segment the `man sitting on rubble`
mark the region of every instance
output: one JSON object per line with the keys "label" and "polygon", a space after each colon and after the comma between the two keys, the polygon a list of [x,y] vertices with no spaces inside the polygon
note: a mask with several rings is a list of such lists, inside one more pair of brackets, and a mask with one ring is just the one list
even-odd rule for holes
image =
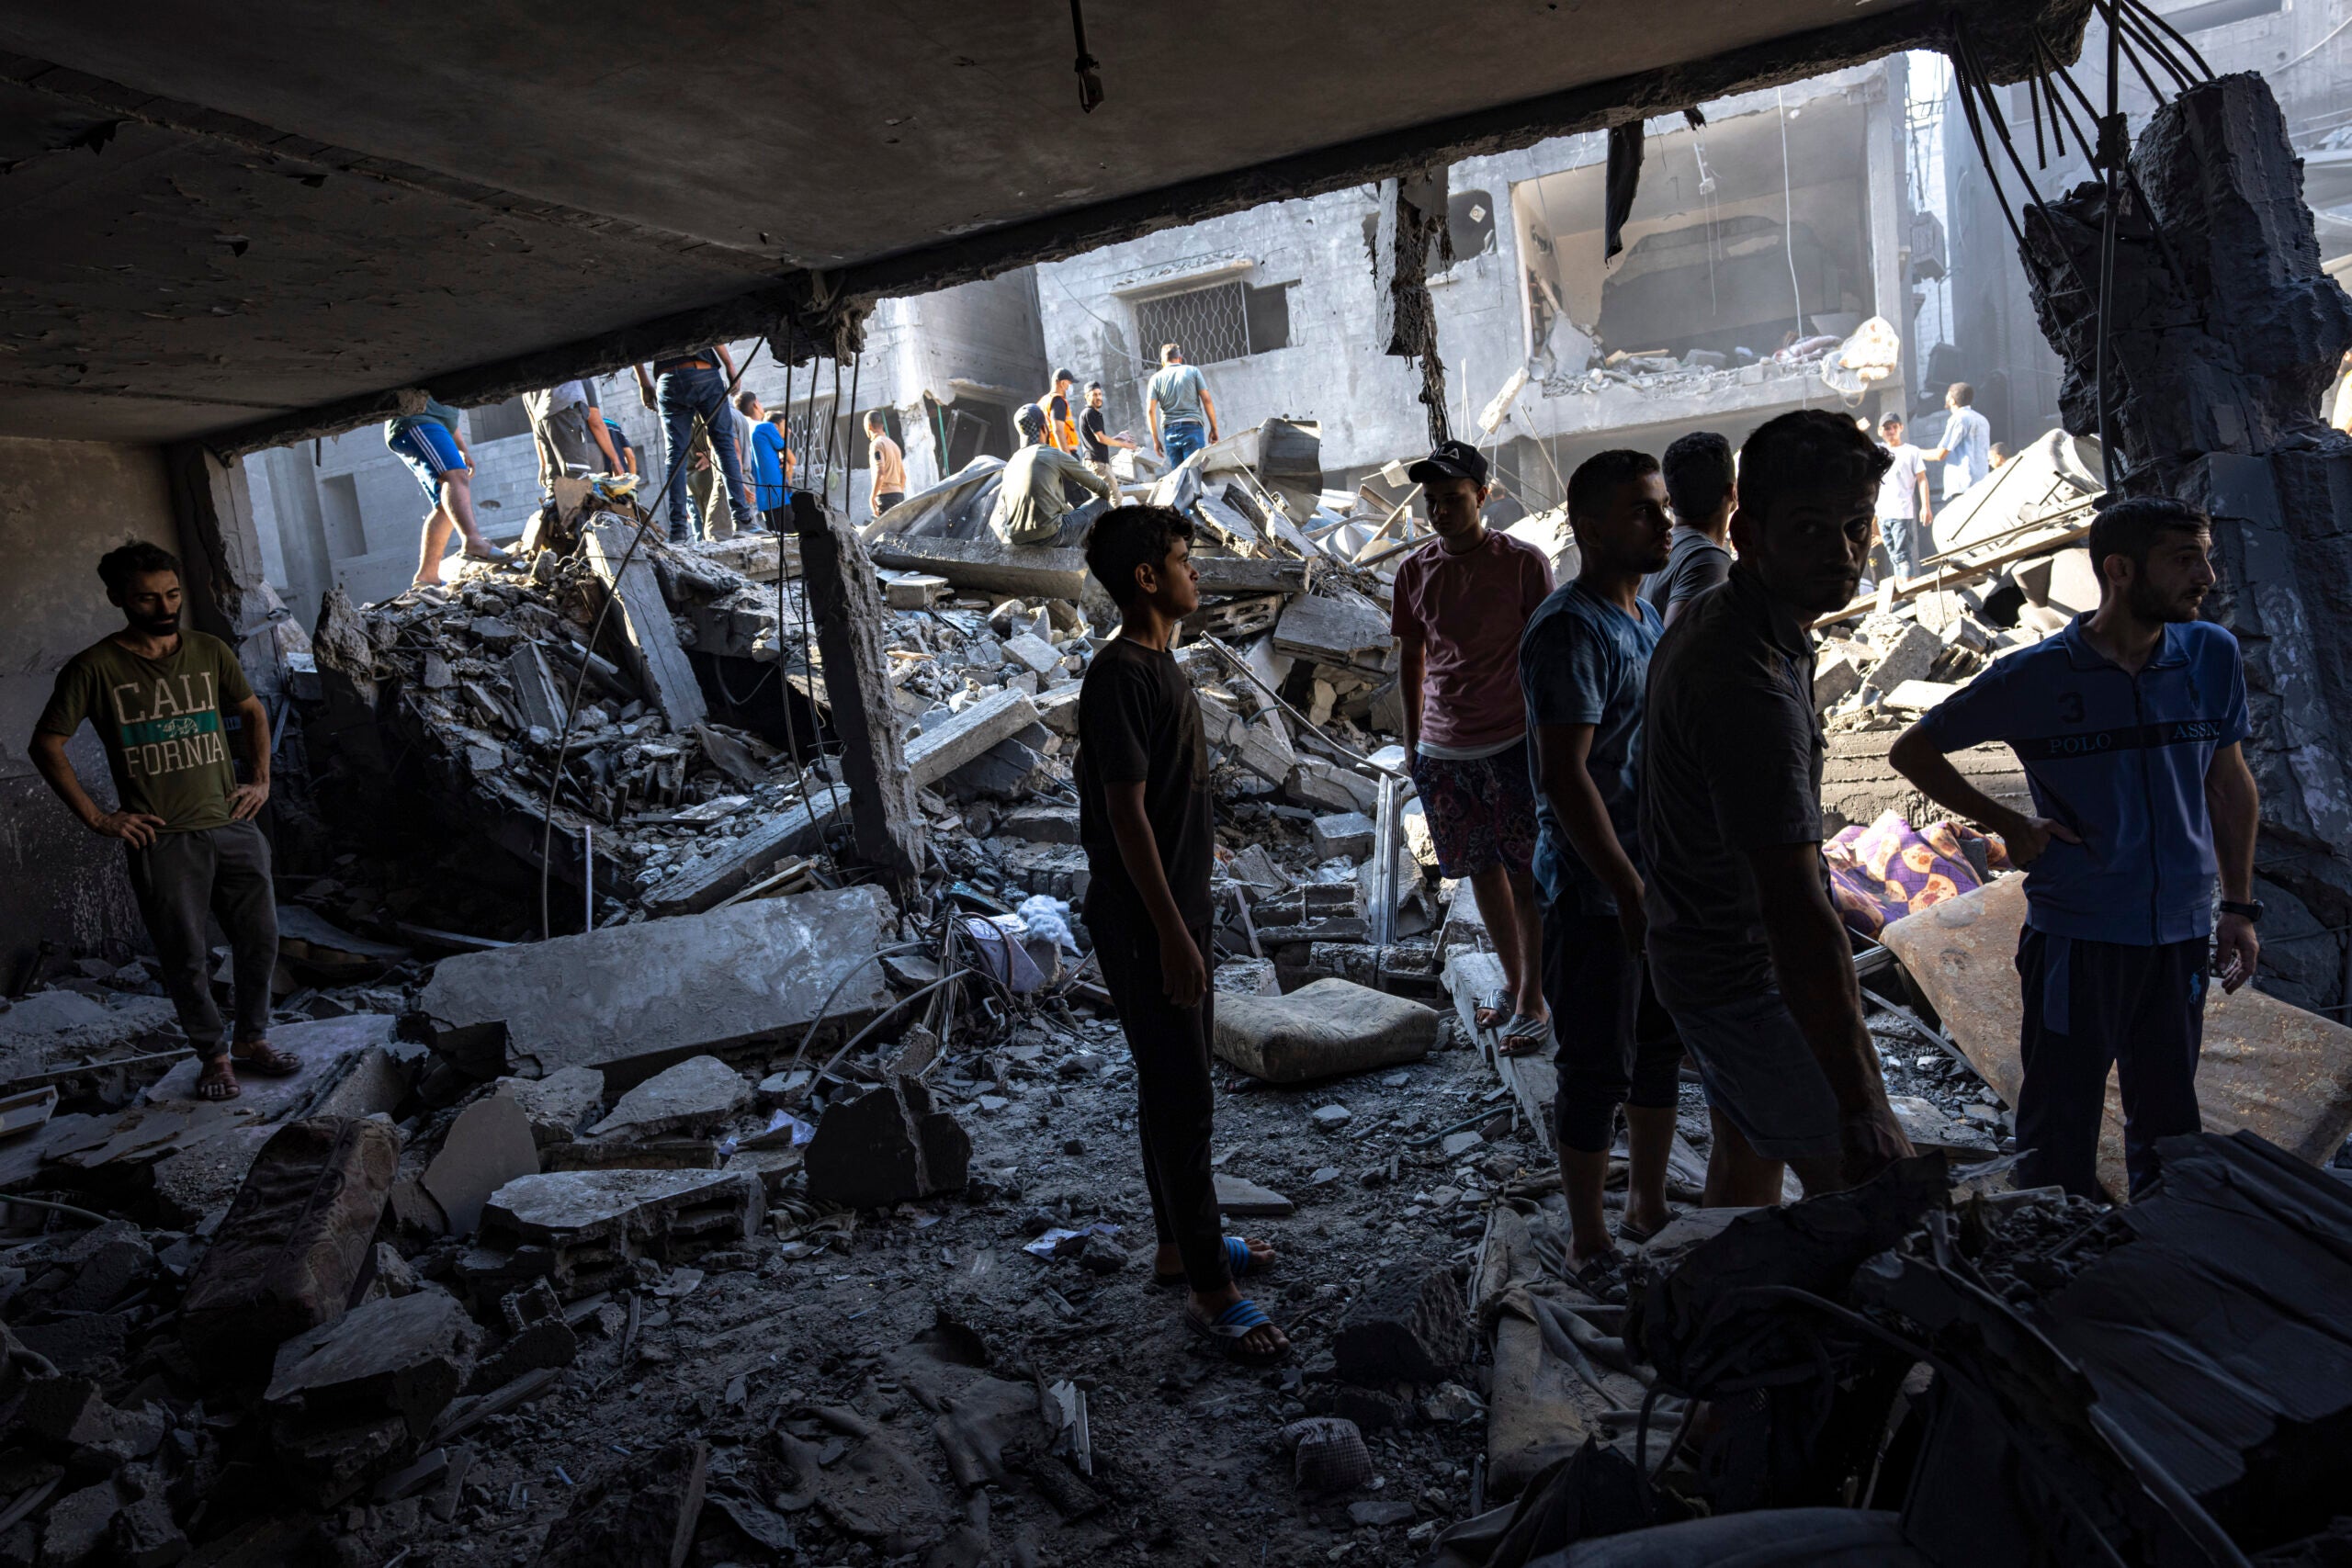
{"label": "man sitting on rubble", "polygon": [[1820,853],[1824,737],[1813,704],[1812,618],[1850,602],[1871,541],[1878,483],[1890,459],[1850,419],[1818,409],[1781,414],[1749,435],[1740,453],[1738,502],[1730,526],[1738,555],[1724,587],[1698,597],[1664,635],[1651,665],[1642,744],[1638,838],[1647,858],[1648,947],[1654,983],[1704,1082],[1714,1135],[1704,1200],[1709,1206],[1760,1206],[1780,1202],[1784,1161],[1812,1195],[1857,1184],[1912,1152],[1887,1102],[1877,1051],[1864,1024],[1849,942],[1829,892]]}
{"label": "man sitting on rubble", "polygon": [[1071,506],[1064,481],[1115,501],[1114,488],[1082,461],[1050,446],[1034,445],[1022,447],[1006,462],[1000,478],[1000,491],[990,516],[990,527],[999,537],[1013,545],[1052,545],[1057,537]]}
{"label": "man sitting on rubble", "polygon": [[1216,410],[1200,369],[1184,362],[1180,344],[1167,342],[1161,348],[1161,368],[1153,375],[1147,392],[1147,411],[1157,450],[1171,469],[1218,439]]}
{"label": "man sitting on rubble", "polygon": [[1645,572],[1657,572],[1669,560],[1670,513],[1657,459],[1625,449],[1600,453],[1578,467],[1568,482],[1567,506],[1580,557],[1579,575],[1544,600],[1523,632],[1518,656],[1536,774],[1539,829],[1533,872],[1543,894],[1543,977],[1557,1042],[1556,1141],[1571,1231],[1568,1274],[1597,1300],[1623,1299],[1622,1258],[1610,1235],[1602,1201],[1618,1106],[1624,1105],[1631,1165],[1620,1235],[1645,1242],[1671,1219],[1665,1189],[1677,1122],[1681,1045],[1648,983],[1636,783],[1645,685],[1664,620],[1638,591]]}
{"label": "man sitting on rubble", "polygon": [[1277,1362],[1288,1352],[1286,1337],[1234,1283],[1235,1276],[1269,1268],[1275,1255],[1264,1243],[1222,1235],[1211,1161],[1213,996],[1210,979],[1214,817],[1205,736],[1198,700],[1169,650],[1179,621],[1199,606],[1197,571],[1189,565],[1192,524],[1171,509],[1130,504],[1107,513],[1091,527],[1085,546],[1089,568],[1121,610],[1121,626],[1087,670],[1079,703],[1075,781],[1080,797],[1080,833],[1091,874],[1084,910],[1096,957],[1134,1058],[1141,1149],[1159,1245],[1153,1270],[1159,1282],[1190,1287],[1184,1322],[1230,1358],[1251,1364]]}
{"label": "man sitting on rubble", "polygon": [[[2011,863],[2026,867],[2027,919],[2015,960],[2023,989],[2020,1049],[2024,1075],[2016,1107],[2019,1185],[2051,1184],[2098,1200],[2098,1146],[2110,1064],[2120,1074],[2129,1188],[2136,1195],[2157,1175],[2157,1140],[2201,1129],[2194,1085],[2207,987],[2209,942],[2224,990],[2234,991],[2254,975],[2259,956],[2252,882],[2257,819],[2257,788],[2241,748],[2251,730],[2243,663],[2235,637],[2197,614],[2214,580],[2207,517],[2178,501],[2149,497],[2116,501],[2093,520],[2088,550],[2100,576],[2100,605],[2035,645],[2008,653],[1898,738],[1888,761],[1933,799],[2002,835]],[[1994,802],[1960,773],[1946,753],[1995,739],[2011,745],[2027,772],[2036,816]],[[2211,911],[2217,871],[2221,893],[2218,933]]]}
{"label": "man sitting on rubble", "polygon": [[1405,557],[1394,581],[1391,629],[1401,644],[1399,684],[1407,755],[1443,875],[1468,881],[1504,970],[1507,996],[1477,1010],[1481,1026],[1502,1024],[1498,1049],[1510,1055],[1533,1054],[1550,1043],[1550,1020],[1542,987],[1541,923],[1532,870],[1537,823],[1518,659],[1521,633],[1553,586],[1544,553],[1483,523],[1480,510],[1488,493],[1487,459],[1474,446],[1448,440],[1407,472],[1421,487],[1435,537]]}
{"label": "man sitting on rubble", "polygon": [[[240,1094],[235,1068],[277,1077],[299,1072],[300,1062],[267,1042],[277,936],[269,842],[254,818],[269,798],[271,752],[268,716],[228,644],[181,626],[182,592],[179,560],[156,545],[134,541],[107,553],[97,565],[108,600],[123,611],[127,625],[73,657],[60,671],[28,750],[37,770],[87,829],[126,842],[128,875],[184,1032],[203,1065],[195,1090],[199,1099],[224,1101]],[[66,752],[66,743],[87,718],[106,751],[119,806],[106,811],[86,794]],[[218,918],[233,954],[235,1031],[231,1043],[212,993],[209,923]],[[224,708],[236,716],[248,782],[239,784],[224,731]]]}
{"label": "man sitting on rubble", "polygon": [[1729,441],[1718,433],[1702,431],[1684,434],[1666,447],[1660,468],[1675,520],[1668,557],[1664,566],[1643,579],[1639,593],[1670,626],[1685,603],[1724,581],[1732,566],[1727,535],[1736,496],[1735,465]]}

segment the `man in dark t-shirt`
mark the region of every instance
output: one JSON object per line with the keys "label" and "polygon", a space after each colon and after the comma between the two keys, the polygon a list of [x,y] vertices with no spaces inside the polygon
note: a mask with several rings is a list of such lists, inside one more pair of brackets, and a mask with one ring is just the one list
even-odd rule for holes
{"label": "man in dark t-shirt", "polygon": [[1104,392],[1101,382],[1094,381],[1088,384],[1085,407],[1080,414],[1079,427],[1082,457],[1104,478],[1108,479],[1112,447],[1133,450],[1136,445],[1132,441],[1107,434],[1104,411]]}
{"label": "man in dark t-shirt", "polygon": [[1675,520],[1667,563],[1643,579],[1639,594],[1670,625],[1682,604],[1726,580],[1733,560],[1727,544],[1730,520],[1736,500],[1736,469],[1729,442],[1716,432],[1690,432],[1668,446],[1659,465]]}
{"label": "man in dark t-shirt", "polygon": [[1287,1355],[1286,1337],[1235,1286],[1234,1276],[1268,1267],[1274,1255],[1264,1244],[1222,1236],[1211,1161],[1213,1092],[1209,1058],[1214,1025],[1209,970],[1214,828],[1207,748],[1197,698],[1169,651],[1179,621],[1198,607],[1197,573],[1189,564],[1192,525],[1170,508],[1129,505],[1106,513],[1089,532],[1088,566],[1121,609],[1120,633],[1095,655],[1080,690],[1075,778],[1080,797],[1080,833],[1091,872],[1084,911],[1095,954],[1135,1060],[1144,1168],[1157,1229],[1156,1277],[1190,1287],[1185,1323],[1233,1359],[1264,1365]]}
{"label": "man in dark t-shirt", "polygon": [[1704,1083],[1714,1131],[1704,1202],[1712,1208],[1778,1203],[1785,1163],[1811,1195],[1860,1184],[1911,1151],[1888,1105],[1876,1049],[1864,1024],[1849,943],[1829,893],[1820,852],[1824,736],[1811,700],[1815,660],[1810,620],[1850,601],[1872,537],[1877,484],[1890,459],[1847,418],[1813,409],[1768,421],[1743,445],[1732,534],[1739,556],[1724,584],[1692,598],[1662,635],[1650,668],[1643,722],[1637,835],[1648,860],[1645,887],[1651,978]]}

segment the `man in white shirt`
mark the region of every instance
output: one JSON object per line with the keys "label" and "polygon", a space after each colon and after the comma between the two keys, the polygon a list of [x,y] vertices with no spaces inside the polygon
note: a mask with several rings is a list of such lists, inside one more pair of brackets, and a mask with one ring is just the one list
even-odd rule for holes
{"label": "man in white shirt", "polygon": [[1932,516],[1927,472],[1928,456],[1921,448],[1904,441],[1904,423],[1899,414],[1888,413],[1881,423],[1883,443],[1894,459],[1880,483],[1876,509],[1880,534],[1897,577],[1919,576],[1922,559],[1934,553],[1928,531]]}
{"label": "man in white shirt", "polygon": [[1989,470],[1991,440],[1989,422],[1973,407],[1973,389],[1966,382],[1955,382],[1949,387],[1944,404],[1950,412],[1939,446],[1924,454],[1928,461],[1943,463],[1942,499],[1948,502],[1984,478]]}

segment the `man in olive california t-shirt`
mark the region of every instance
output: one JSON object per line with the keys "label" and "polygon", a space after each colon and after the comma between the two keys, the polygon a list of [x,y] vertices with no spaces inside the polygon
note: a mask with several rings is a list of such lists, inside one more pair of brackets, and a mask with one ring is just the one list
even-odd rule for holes
{"label": "man in olive california t-shirt", "polygon": [[[183,1029],[204,1065],[196,1089],[200,1099],[227,1100],[238,1095],[237,1069],[280,1077],[299,1070],[299,1061],[266,1041],[277,938],[269,844],[254,818],[268,797],[270,752],[268,717],[227,643],[180,626],[182,598],[179,560],[154,544],[131,543],[107,554],[97,567],[110,602],[123,609],[127,625],[66,661],[28,749],[38,771],[87,828],[126,842],[130,879]],[[88,795],[66,754],[66,742],[87,718],[105,749],[119,807],[108,812]],[[208,921],[218,917],[233,953],[235,1029],[230,1039],[211,992]],[[237,747],[246,763],[247,782],[239,784],[225,719],[238,718]]]}

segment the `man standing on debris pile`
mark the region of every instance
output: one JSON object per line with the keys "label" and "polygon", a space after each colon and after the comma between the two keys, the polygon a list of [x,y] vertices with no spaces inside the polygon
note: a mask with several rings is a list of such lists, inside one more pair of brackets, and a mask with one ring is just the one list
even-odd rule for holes
{"label": "man standing on debris pile", "polygon": [[426,493],[431,508],[424,523],[419,567],[413,586],[440,586],[440,563],[453,529],[462,536],[464,558],[495,563],[506,560],[506,554],[491,544],[479,530],[470,493],[472,471],[459,412],[427,395],[423,412],[400,415],[386,423],[386,446],[407,465]]}
{"label": "man standing on debris pile", "polygon": [[698,420],[705,427],[723,479],[730,524],[723,533],[715,515],[704,517],[705,531],[711,537],[724,537],[737,526],[748,527],[754,501],[743,471],[727,395],[737,373],[726,345],[714,344],[653,361],[650,376],[644,365],[633,366],[645,406],[659,411],[663,425],[669,537],[673,545],[688,541],[686,469]]}
{"label": "man standing on debris pile", "polygon": [[1105,513],[1089,532],[1088,568],[1121,609],[1121,626],[1091,663],[1080,695],[1075,781],[1080,797],[1080,833],[1091,874],[1084,909],[1097,960],[1134,1057],[1143,1162],[1159,1245],[1153,1269],[1159,1280],[1190,1287],[1184,1322],[1235,1360],[1265,1365],[1287,1354],[1288,1339],[1234,1284],[1234,1276],[1269,1267],[1275,1255],[1263,1242],[1223,1237],[1211,1164],[1213,991],[1210,982],[1214,815],[1205,736],[1197,697],[1169,650],[1179,622],[1199,606],[1198,573],[1189,563],[1192,524],[1170,508],[1126,505]]}
{"label": "man standing on debris pile", "polygon": [[1653,981],[1703,1080],[1714,1133],[1704,1201],[1709,1207],[1779,1203],[1785,1161],[1812,1195],[1860,1183],[1912,1151],[1888,1105],[1876,1049],[1865,1026],[1849,940],[1829,893],[1820,852],[1824,736],[1813,703],[1813,618],[1850,602],[1871,545],[1878,485],[1890,459],[1849,418],[1809,409],[1768,421],[1743,446],[1731,535],[1738,555],[1724,587],[1695,599],[1661,640],[1651,666],[1643,735],[1638,839],[1648,858],[1646,907]]}
{"label": "man standing on debris pile", "polygon": [[990,518],[990,526],[999,537],[1013,545],[1052,545],[1060,532],[1071,505],[1064,488],[1065,479],[1115,502],[1114,487],[1080,460],[1047,445],[1030,445],[1015,452],[1001,469],[999,492]]}
{"label": "man standing on debris pile", "polygon": [[571,477],[571,469],[615,474],[622,471],[621,460],[608,435],[592,380],[571,379],[537,392],[525,394],[524,402],[533,431],[540,486],[544,491],[555,477]]}
{"label": "man standing on debris pile", "polygon": [[1664,620],[1638,591],[1645,575],[1668,566],[1672,524],[1658,462],[1644,452],[1618,449],[1595,455],[1573,472],[1566,502],[1580,556],[1579,575],[1543,601],[1520,640],[1520,671],[1536,773],[1539,830],[1533,874],[1543,895],[1543,979],[1557,1041],[1556,1140],[1571,1230],[1569,1271],[1580,1288],[1602,1301],[1623,1298],[1623,1261],[1609,1230],[1602,1202],[1618,1105],[1624,1105],[1631,1165],[1621,1235],[1645,1242],[1670,1220],[1665,1184],[1677,1123],[1680,1044],[1648,981],[1636,781],[1645,679]]}
{"label": "man standing on debris pile", "polygon": [[1080,433],[1083,458],[1103,478],[1110,479],[1111,448],[1133,450],[1136,444],[1123,437],[1106,434],[1103,388],[1100,381],[1092,381],[1086,388],[1085,407],[1080,415]]}
{"label": "man standing on debris pile", "polygon": [[1727,536],[1736,496],[1736,468],[1730,443],[1717,432],[1690,432],[1668,445],[1660,467],[1675,522],[1667,562],[1642,581],[1639,593],[1670,626],[1688,600],[1726,580],[1732,563]]}
{"label": "man standing on debris pile", "polygon": [[[2130,1189],[2136,1195],[2157,1175],[2156,1140],[2201,1129],[2194,1086],[2210,964],[2230,992],[2254,976],[2259,955],[2252,873],[2258,816],[2256,785],[2241,750],[2251,728],[2241,651],[2228,630],[2196,617],[2214,578],[2209,520],[2184,502],[2154,497],[2116,501],[2094,518],[2087,546],[2100,576],[2100,605],[2037,644],[2008,653],[1898,738],[1888,761],[1937,802],[2001,834],[2012,862],[2026,868],[2027,920],[2016,959],[2023,990],[2020,1049],[2024,1076],[2015,1110],[2020,1184],[2053,1184],[2098,1199],[2097,1150],[2110,1064],[2120,1072]],[[1988,798],[1956,770],[1947,752],[1996,739],[2011,745],[2026,770],[2037,815],[2028,816]],[[2217,873],[2221,895],[2218,932],[2211,913]]]}
{"label": "man standing on debris pile", "polygon": [[904,500],[909,486],[901,447],[888,434],[886,417],[880,410],[869,411],[865,418],[865,428],[869,440],[869,470],[872,476],[870,507],[872,514],[876,518]]}
{"label": "man standing on debris pile", "polygon": [[1074,455],[1079,455],[1078,422],[1073,395],[1075,374],[1067,369],[1056,371],[1052,389],[1037,401],[1046,417],[1046,442],[1059,450]]}
{"label": "man standing on debris pile", "polygon": [[1886,555],[1897,578],[1917,577],[1921,571],[1920,562],[1933,550],[1927,533],[1933,514],[1927,472],[1928,453],[1904,440],[1904,422],[1899,414],[1888,413],[1881,422],[1881,433],[1893,462],[1881,482],[1877,505],[1879,529]]}
{"label": "man standing on debris pile", "polygon": [[[180,626],[182,590],[179,560],[155,545],[141,542],[118,547],[97,563],[108,600],[124,611],[126,626],[74,656],[60,671],[28,750],[35,767],[78,818],[94,832],[125,841],[130,880],[185,1035],[204,1064],[195,1089],[199,1099],[222,1101],[238,1096],[236,1067],[273,1077],[299,1071],[299,1060],[267,1043],[277,936],[269,843],[254,818],[269,798],[271,750],[268,716],[227,643]],[[116,788],[119,808],[105,811],[86,793],[66,754],[66,743],[86,718],[97,731]],[[235,1031],[231,1043],[212,994],[209,926],[217,917],[233,953]],[[239,784],[224,731],[224,706],[236,719],[248,782]]]}
{"label": "man standing on debris pile", "polygon": [[1400,686],[1407,754],[1443,875],[1467,881],[1502,964],[1509,995],[1477,1010],[1481,1025],[1501,1024],[1498,1049],[1510,1055],[1532,1055],[1550,1043],[1550,1021],[1542,986],[1542,931],[1532,866],[1536,837],[1536,807],[1527,746],[1527,710],[1521,693],[1519,652],[1521,631],[1553,587],[1547,559],[1536,547],[1487,526],[1480,513],[1488,492],[1487,458],[1469,444],[1448,440],[1407,472],[1421,487],[1434,537],[1405,557],[1394,581],[1391,631],[1400,642]]}
{"label": "man standing on debris pile", "polygon": [[1947,390],[1945,405],[1949,412],[1939,446],[1924,454],[1926,461],[1942,463],[1943,501],[1950,502],[1984,477],[1991,468],[1991,440],[1989,422],[1973,407],[1973,389],[1966,382],[1953,382]]}
{"label": "man standing on debris pile", "polygon": [[1156,448],[1171,469],[1218,439],[1216,410],[1200,369],[1184,362],[1180,346],[1175,342],[1162,344],[1160,367],[1148,383],[1147,410]]}
{"label": "man standing on debris pile", "polygon": [[[754,394],[745,390],[738,403],[749,423],[747,439],[757,507],[763,519],[770,519],[786,505],[787,495],[786,460],[788,457],[779,415],[768,415]],[[774,530],[774,521],[767,524]]]}

